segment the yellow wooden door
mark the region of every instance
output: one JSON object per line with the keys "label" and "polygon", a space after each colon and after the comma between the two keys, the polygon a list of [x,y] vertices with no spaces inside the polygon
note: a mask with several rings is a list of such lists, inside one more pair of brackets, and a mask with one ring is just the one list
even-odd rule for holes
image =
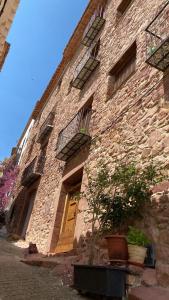
{"label": "yellow wooden door", "polygon": [[77,210],[77,190],[76,192],[70,193],[68,194],[67,199],[66,207],[62,222],[62,226],[58,243],[57,244],[56,251],[54,252],[58,253],[67,252],[73,249],[74,235],[76,222]]}

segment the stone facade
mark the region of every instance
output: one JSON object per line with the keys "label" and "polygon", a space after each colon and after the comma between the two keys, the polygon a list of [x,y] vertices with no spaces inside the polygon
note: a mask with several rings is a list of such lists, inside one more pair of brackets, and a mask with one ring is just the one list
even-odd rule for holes
{"label": "stone facade", "polygon": [[6,38],[8,34],[16,12],[19,2],[19,0],[1,0],[0,3],[0,69],[2,68],[5,58],[9,50],[10,45],[6,42]]}
{"label": "stone facade", "polygon": [[[31,129],[27,145],[20,161],[20,173],[17,183],[17,191],[14,211],[12,215],[11,226],[18,235],[22,235],[25,220],[28,213],[28,207],[31,191],[36,190],[26,233],[26,239],[37,244],[39,251],[46,253],[55,251],[63,224],[63,219],[66,200],[67,188],[76,183],[79,177],[82,181],[82,190],[86,181],[86,176],[83,169],[85,163],[94,169],[99,159],[107,156],[112,158],[112,165],[115,158],[120,159],[125,156],[133,155],[138,162],[143,162],[152,158],[163,167],[169,168],[168,156],[169,152],[169,128],[168,119],[169,103],[168,76],[167,71],[163,73],[146,64],[146,36],[145,29],[166,1],[162,0],[133,0],[123,15],[119,17],[117,9],[122,0],[106,1],[104,14],[105,22],[104,26],[99,32],[96,39],[100,38],[100,48],[97,58],[100,64],[80,91],[71,86],[76,66],[81,60],[87,48],[80,43],[85,24],[89,22],[90,18],[97,6],[98,1],[90,1],[89,5],[66,48],[62,60],[41,100],[35,107],[36,117],[32,116],[35,121],[34,125]],[[167,216],[168,210],[168,184],[161,191],[154,193],[153,207],[146,211],[142,226],[157,246],[157,278],[160,284],[165,286],[169,285],[168,237],[167,232],[169,225]],[[56,146],[59,133],[72,120],[79,110],[92,101],[92,115],[90,123],[90,134],[93,139],[100,137],[98,148],[89,150],[89,145],[87,144],[74,154],[66,163],[56,158]],[[115,91],[110,95],[111,76],[110,71],[134,42],[136,42],[136,68],[129,78]],[[86,206],[85,200],[81,199],[79,204],[75,230],[74,239],[81,249],[79,252],[83,261],[86,254],[85,241],[86,232],[90,230],[90,224],[84,223],[83,212]],[[35,157],[42,157],[45,152],[45,164],[43,159],[43,170],[40,177],[33,183],[24,188],[21,183],[21,177],[26,167],[32,162]],[[55,115],[53,129],[48,136],[48,141],[42,144],[37,142],[41,127],[52,110]],[[102,251],[102,262],[106,258],[106,252]]]}

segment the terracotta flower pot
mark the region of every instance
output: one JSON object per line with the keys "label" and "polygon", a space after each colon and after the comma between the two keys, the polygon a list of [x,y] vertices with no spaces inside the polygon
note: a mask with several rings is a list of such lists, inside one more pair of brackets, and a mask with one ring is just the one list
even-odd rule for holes
{"label": "terracotta flower pot", "polygon": [[108,250],[109,258],[110,262],[114,263],[117,262],[126,263],[128,259],[128,249],[127,242],[125,236],[121,235],[112,235],[105,237],[107,241]]}
{"label": "terracotta flower pot", "polygon": [[128,245],[129,261],[131,263],[135,264],[139,264],[143,265],[144,264],[145,256],[146,258],[147,248],[140,246],[129,244]]}

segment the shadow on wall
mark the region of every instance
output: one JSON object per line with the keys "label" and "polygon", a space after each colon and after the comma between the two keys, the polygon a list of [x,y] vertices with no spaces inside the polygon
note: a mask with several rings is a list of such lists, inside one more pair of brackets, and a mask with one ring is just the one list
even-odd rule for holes
{"label": "shadow on wall", "polygon": [[[164,191],[164,185],[160,185],[153,191],[152,202],[146,209],[142,221],[136,222],[135,224],[138,228],[143,229],[146,234],[150,239],[151,243],[155,245],[156,266],[157,280],[159,285],[163,287],[169,287],[169,259],[168,261],[169,253],[169,224],[168,220],[169,212],[169,192],[166,184],[166,191]],[[74,243],[74,250],[66,253],[62,254],[70,258],[69,262],[73,263],[84,264],[88,264],[89,260],[91,236],[91,232],[87,231],[85,235],[81,235],[78,241],[75,238]],[[103,239],[98,240],[95,246],[94,253],[94,258],[93,265],[105,265],[109,262],[106,242],[103,237]]]}
{"label": "shadow on wall", "polygon": [[146,209],[144,217],[141,223],[137,224],[143,228],[150,240],[155,246],[156,252],[156,268],[158,284],[164,287],[169,287],[169,259],[168,261],[169,253],[169,234],[168,236],[169,228],[169,224],[168,220],[169,212],[169,190],[168,192],[169,182],[164,183],[159,185],[160,186],[155,187],[153,191],[154,193],[152,197],[152,202],[151,206]]}
{"label": "shadow on wall", "polygon": [[[78,242],[77,241],[75,238],[74,243],[74,249],[76,249],[77,259],[78,263],[84,264],[88,264],[89,260],[90,253],[91,249],[91,243],[92,235],[90,231],[89,231],[85,234],[87,235],[81,235]],[[105,239],[100,237],[97,241],[94,247],[94,257],[93,264],[98,265],[103,265],[108,264],[109,261],[107,248],[107,244]]]}
{"label": "shadow on wall", "polygon": [[35,197],[36,199],[36,194],[40,181],[41,180],[39,180],[29,187],[25,187],[20,191],[15,200],[12,207],[11,208],[10,217],[7,226],[9,233],[14,234],[20,238],[25,239],[26,234],[34,205]]}
{"label": "shadow on wall", "polygon": [[24,205],[25,198],[25,194],[26,190],[24,187],[18,194],[11,207],[9,214],[10,215],[8,221],[7,228],[9,233],[12,233],[17,234],[19,230],[18,226],[21,215],[22,210]]}
{"label": "shadow on wall", "polygon": [[165,102],[169,105],[169,70],[167,70],[164,74],[163,80],[164,94],[164,98]]}
{"label": "shadow on wall", "polygon": [[5,224],[5,215],[6,214],[2,213],[0,215],[0,230]]}

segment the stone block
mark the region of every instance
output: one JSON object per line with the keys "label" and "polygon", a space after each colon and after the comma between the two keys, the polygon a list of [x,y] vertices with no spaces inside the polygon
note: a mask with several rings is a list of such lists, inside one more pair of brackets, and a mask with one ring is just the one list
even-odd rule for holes
{"label": "stone block", "polygon": [[131,290],[129,296],[129,300],[168,300],[169,298],[169,291],[168,289],[164,289],[159,287],[149,287],[151,288],[143,287],[138,287],[140,288],[135,288]]}
{"label": "stone block", "polygon": [[168,286],[169,288],[169,264],[168,264],[165,262],[163,262],[157,261],[156,267],[157,271],[157,276],[158,284],[162,286],[167,288]]}
{"label": "stone block", "polygon": [[156,286],[157,284],[157,278],[156,271],[157,270],[148,268],[144,270],[142,278],[142,284],[146,286]]}

